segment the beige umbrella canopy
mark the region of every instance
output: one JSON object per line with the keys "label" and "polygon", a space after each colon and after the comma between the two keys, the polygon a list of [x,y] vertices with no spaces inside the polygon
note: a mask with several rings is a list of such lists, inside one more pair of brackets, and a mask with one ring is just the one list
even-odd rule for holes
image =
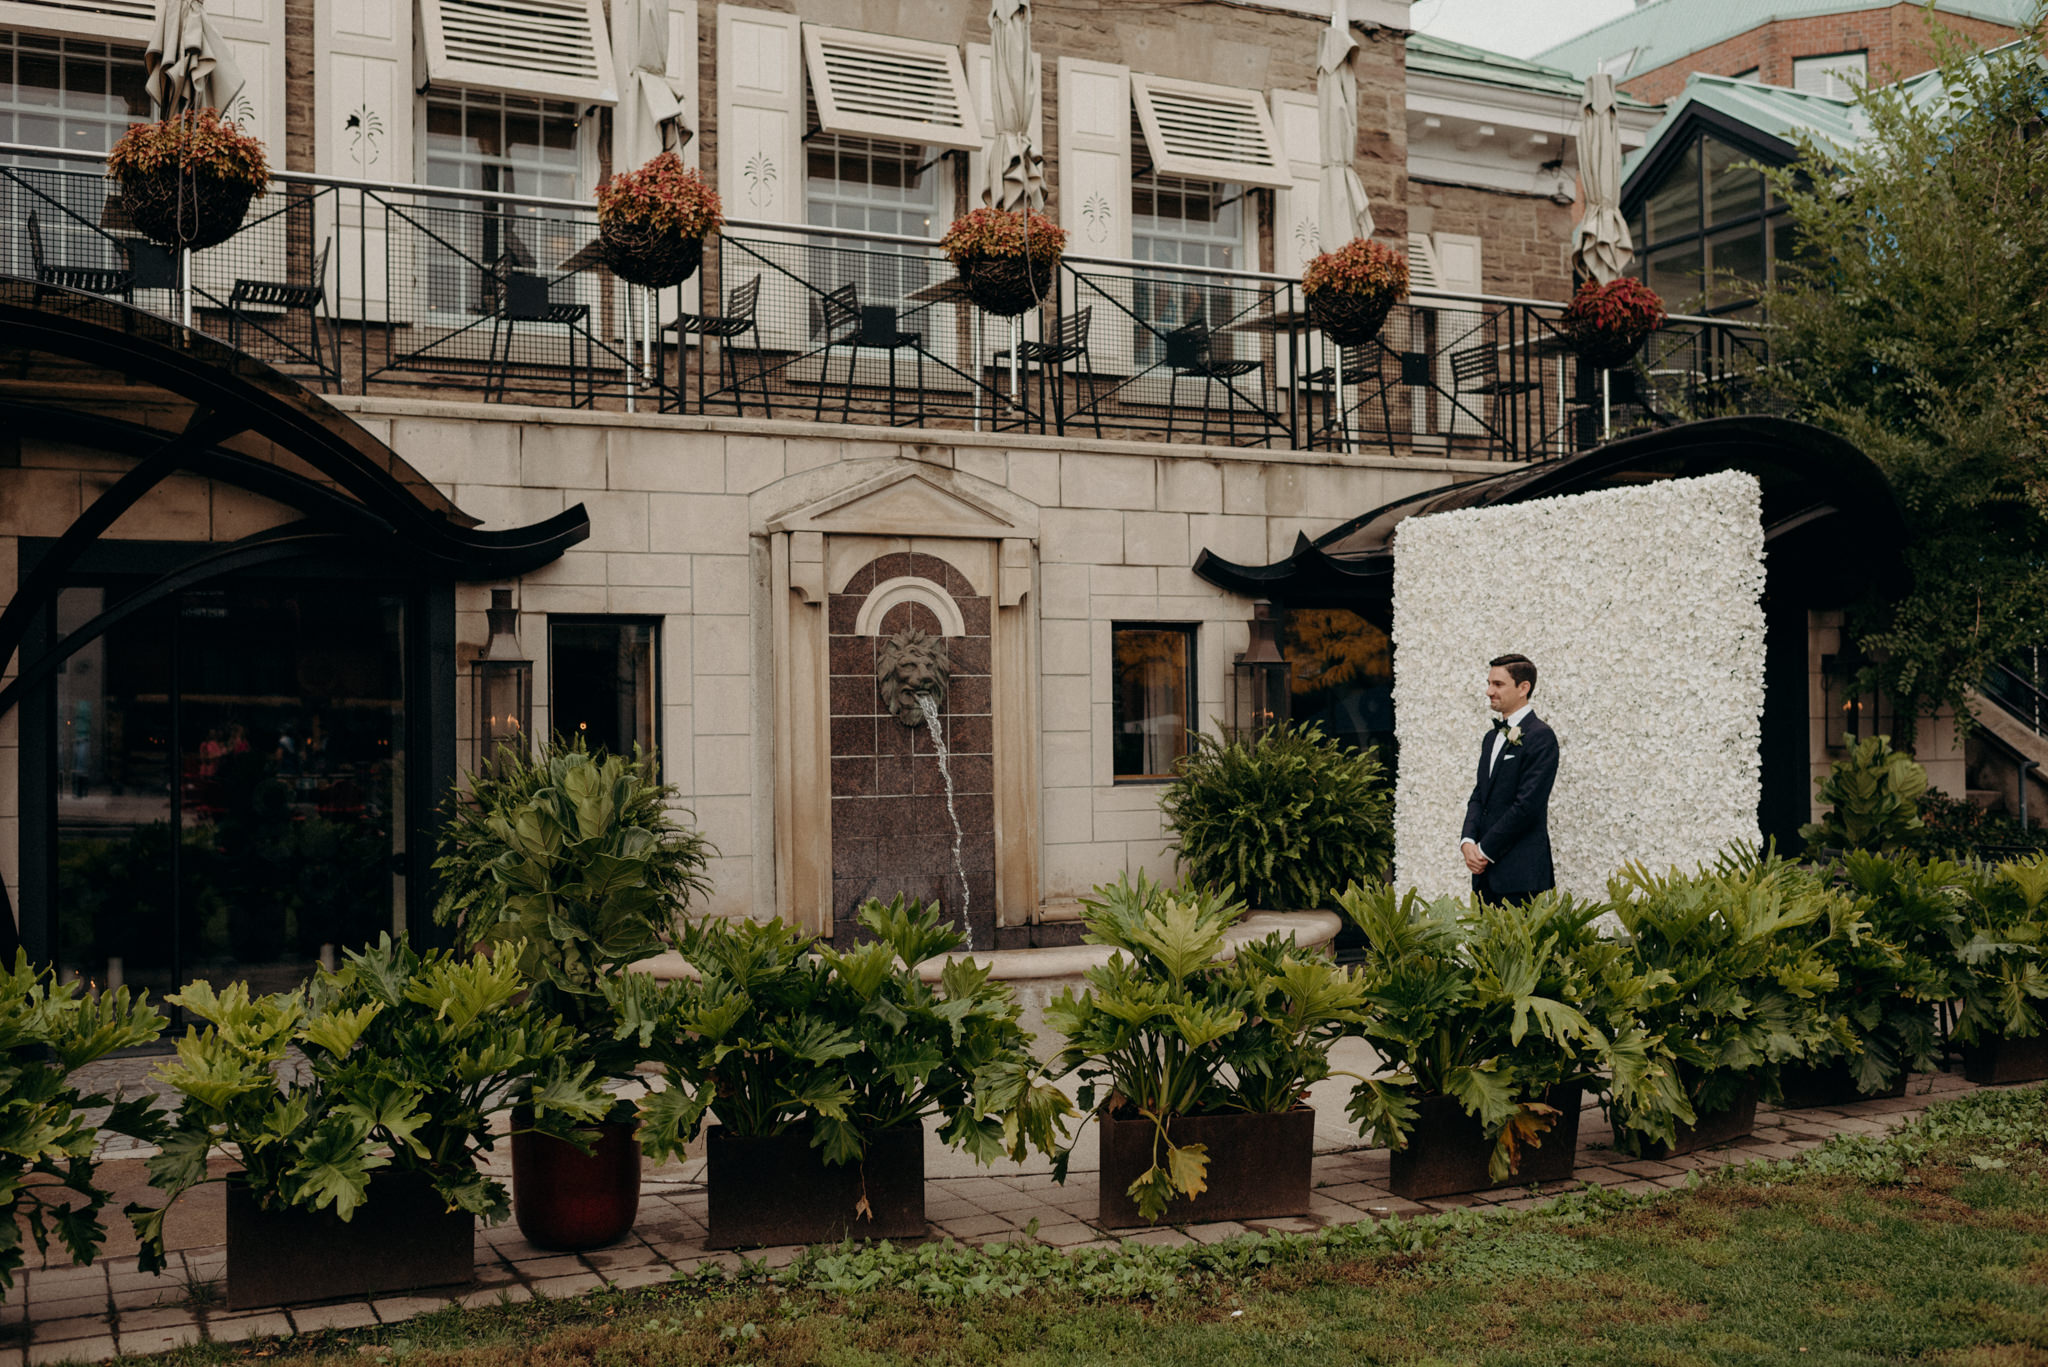
{"label": "beige umbrella canopy", "polygon": [[164,0],[157,27],[145,51],[146,90],[162,117],[167,119],[209,107],[227,115],[244,87],[244,78],[233,62],[222,39],[207,17],[203,0]]}
{"label": "beige umbrella canopy", "polygon": [[1355,66],[1356,42],[1350,31],[1347,0],[1335,0],[1331,24],[1322,36],[1318,57],[1317,95],[1320,168],[1318,222],[1321,250],[1334,251],[1354,239],[1370,237],[1375,227],[1365,191],[1354,167],[1358,124],[1358,84]]}
{"label": "beige umbrella canopy", "polygon": [[1584,195],[1583,212],[1575,231],[1572,258],[1577,271],[1604,286],[1625,273],[1634,256],[1630,233],[1620,210],[1621,154],[1617,111],[1612,75],[1601,73],[1588,77],[1581,106],[1578,152]]}
{"label": "beige umbrella canopy", "polygon": [[983,189],[983,202],[1010,211],[1043,209],[1045,198],[1041,153],[1031,143],[1031,49],[1029,0],[992,0],[988,20],[991,38],[990,89],[993,133],[987,160],[987,183]]}
{"label": "beige umbrella canopy", "polygon": [[616,65],[625,74],[620,102],[614,112],[612,165],[617,172],[635,170],[665,151],[683,146],[694,133],[687,126],[682,100],[683,84],[668,74],[669,16],[667,0],[631,0],[630,10],[618,28]]}

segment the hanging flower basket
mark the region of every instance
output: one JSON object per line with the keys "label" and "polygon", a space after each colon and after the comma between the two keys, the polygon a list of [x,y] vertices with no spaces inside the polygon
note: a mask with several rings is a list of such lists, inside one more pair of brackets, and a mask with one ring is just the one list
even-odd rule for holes
{"label": "hanging flower basket", "polygon": [[597,189],[600,243],[606,263],[618,278],[656,290],[678,285],[695,273],[701,264],[704,240],[724,221],[719,197],[695,170],[686,167],[674,151],[662,153],[637,170],[610,176]]}
{"label": "hanging flower basket", "polygon": [[131,126],[107,157],[108,170],[122,183],[122,202],[133,225],[151,240],[169,249],[203,250],[227,240],[240,229],[251,201],[266,190],[270,172],[262,143],[209,109],[154,123]]}
{"label": "hanging flower basket", "polygon": [[939,243],[956,266],[964,288],[977,307],[1000,317],[1014,317],[1029,311],[1051,295],[1054,272],[1065,248],[1066,232],[1040,212],[1019,213],[983,207],[955,220]]}
{"label": "hanging flower basket", "polygon": [[1377,335],[1394,305],[1408,289],[1410,272],[1404,255],[1370,239],[1356,239],[1334,252],[1321,253],[1310,262],[1303,274],[1304,295],[1311,322],[1339,346],[1359,346]]}
{"label": "hanging flower basket", "polygon": [[1650,336],[1665,324],[1667,315],[1659,295],[1634,277],[1620,277],[1604,286],[1588,280],[1578,290],[1559,321],[1560,333],[1584,365],[1603,371],[1628,365]]}

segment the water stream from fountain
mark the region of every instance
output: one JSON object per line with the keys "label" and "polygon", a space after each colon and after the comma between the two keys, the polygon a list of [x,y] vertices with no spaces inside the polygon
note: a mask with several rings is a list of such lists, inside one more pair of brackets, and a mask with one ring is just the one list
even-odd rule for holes
{"label": "water stream from fountain", "polygon": [[937,705],[929,693],[916,693],[918,705],[923,713],[944,782],[947,808],[954,830],[953,859],[962,890],[961,921],[965,935],[965,948],[971,953],[975,949],[972,926],[968,913],[971,903],[971,894],[965,874],[962,853],[964,834],[955,805],[954,785],[949,764],[949,755]]}

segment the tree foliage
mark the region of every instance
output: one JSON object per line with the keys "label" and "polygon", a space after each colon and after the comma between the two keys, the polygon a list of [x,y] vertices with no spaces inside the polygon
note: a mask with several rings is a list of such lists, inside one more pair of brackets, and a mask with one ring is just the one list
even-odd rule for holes
{"label": "tree foliage", "polygon": [[1901,701],[1902,722],[1944,704],[1968,712],[1968,695],[1994,661],[2048,642],[2048,231],[2048,138],[2042,135],[2048,92],[2038,28],[2030,38],[1986,55],[1937,33],[1938,73],[1911,83],[1872,87],[1857,100],[1869,134],[1852,149],[1807,140],[1797,163],[1768,174],[1788,206],[1801,246],[1765,299],[1774,329],[1774,383],[1798,414],[1853,441],[1887,473],[1906,517],[1912,588],[1900,601],[1868,604],[1853,621],[1866,649],[1881,660],[1878,680]]}

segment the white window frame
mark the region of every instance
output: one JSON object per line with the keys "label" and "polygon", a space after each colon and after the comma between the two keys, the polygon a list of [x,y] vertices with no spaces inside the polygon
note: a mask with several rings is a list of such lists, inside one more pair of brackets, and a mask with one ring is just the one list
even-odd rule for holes
{"label": "white window frame", "polygon": [[[1844,100],[1853,98],[1857,89],[1868,81],[1868,53],[1866,49],[1839,53],[1795,58],[1793,64],[1793,87],[1796,91]],[[1845,78],[1852,75],[1856,78],[1853,82]]]}
{"label": "white window frame", "polygon": [[[0,107],[11,120],[27,117],[49,118],[59,124],[59,140],[39,145],[98,154],[108,152],[132,122],[150,117],[146,110],[138,116],[67,107],[60,89],[57,103],[32,105],[19,100],[20,82],[7,86],[17,94],[11,100],[0,96]],[[90,63],[105,62],[110,79],[119,72],[132,76],[135,91],[142,89],[142,52],[125,43],[80,38],[67,34],[37,34],[41,38],[58,43],[55,53],[38,51],[41,56],[55,55],[60,64],[75,60]],[[66,141],[62,135],[73,122],[102,128],[104,135],[96,147]],[[0,63],[10,54],[17,63],[23,55],[19,29],[9,36],[7,52],[0,52]],[[27,142],[18,132],[9,141]]]}
{"label": "white window frame", "polygon": [[[503,33],[503,11],[513,5],[527,9],[533,17],[529,31],[535,44],[550,44],[546,52],[536,53],[537,65],[451,57],[448,21],[463,18],[478,0],[418,0],[421,38],[429,87],[461,86],[526,96],[608,106],[617,103],[617,78],[602,0],[503,0],[493,5],[491,22]],[[572,39],[589,53],[586,69],[580,73],[563,70],[567,53],[561,44]]]}
{"label": "white window frame", "polygon": [[[1263,96],[1254,90],[1192,82],[1133,72],[1129,78],[1133,101],[1155,172],[1184,178],[1279,190],[1290,189],[1294,181],[1281,140]],[[1241,159],[1204,155],[1180,136],[1180,120],[1160,110],[1161,96],[1171,103],[1207,104],[1219,115],[1235,114],[1239,122],[1249,124],[1255,137],[1263,144],[1263,156]]]}
{"label": "white window frame", "polygon": [[45,0],[40,4],[29,0],[0,0],[0,25],[11,29],[101,41],[116,45],[147,44],[156,31],[156,0]]}
{"label": "white window frame", "polygon": [[[805,65],[822,132],[875,138],[968,152],[981,151],[984,141],[974,95],[969,88],[959,46],[804,23],[802,33]],[[886,63],[910,58],[942,75],[956,118],[950,122],[935,119],[891,116],[858,107],[864,102],[835,80],[832,53],[862,52]]]}

